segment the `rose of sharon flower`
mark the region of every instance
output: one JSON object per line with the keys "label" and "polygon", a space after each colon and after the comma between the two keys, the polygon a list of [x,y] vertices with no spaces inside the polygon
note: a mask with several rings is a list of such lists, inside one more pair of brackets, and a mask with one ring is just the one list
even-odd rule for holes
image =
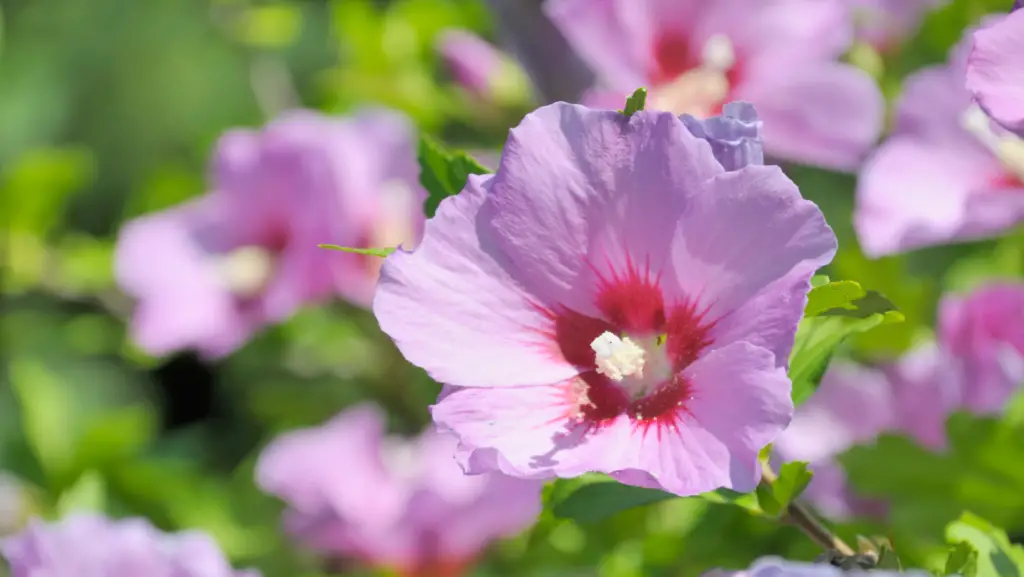
{"label": "rose of sharon flower", "polygon": [[776,557],[765,557],[758,560],[747,569],[738,571],[717,570],[706,573],[704,577],[930,577],[931,573],[921,570],[895,571],[886,571],[873,569],[869,571],[860,569],[846,570],[830,564],[791,561]]}
{"label": "rose of sharon flower", "polygon": [[138,301],[131,326],[133,337],[147,352],[160,355],[184,348],[194,348],[214,358],[230,353],[266,324],[286,320],[301,305],[328,297],[336,292],[356,304],[369,305],[379,268],[379,258],[318,249],[320,242],[353,246],[391,246],[416,240],[422,217],[422,191],[418,188],[411,127],[403,117],[378,109],[340,120],[304,110],[287,113],[258,131],[241,129],[226,132],[217,143],[211,174],[211,192],[185,204],[128,222],[120,233],[116,253],[116,277],[121,288]]}
{"label": "rose of sharon flower", "polygon": [[973,33],[973,49],[968,60],[967,75],[967,88],[982,108],[1006,129],[1024,138],[1024,10],[1019,10],[1022,3],[1018,2],[1013,13],[997,20]]}
{"label": "rose of sharon flower", "polygon": [[617,112],[559,103],[538,109],[511,130],[496,174],[471,177],[463,192],[443,201],[417,250],[392,253],[385,262],[373,309],[383,330],[392,337],[406,358],[449,387],[433,410],[434,420],[460,437],[459,460],[470,474],[494,470],[525,478],[573,477],[591,471],[608,473],[628,484],[659,487],[684,496],[723,487],[751,491],[759,480],[758,452],[789,423],[792,406],[785,368],[813,272],[832,258],[837,241],[820,212],[777,167],[751,166],[727,173],[706,142],[692,135],[679,117],[667,112],[641,111],[628,118]]}
{"label": "rose of sharon flower", "polygon": [[992,123],[980,108],[972,104],[970,95],[964,86],[967,44],[962,43],[951,52],[949,64],[925,68],[907,78],[897,105],[897,121],[893,136],[884,143],[866,164],[859,179],[854,223],[863,251],[871,257],[878,257],[958,240],[970,240],[991,237],[1024,220],[1024,141]]}
{"label": "rose of sharon flower", "polygon": [[355,557],[372,566],[393,568],[405,577],[453,577],[462,573],[492,540],[521,532],[535,521],[541,509],[541,484],[500,475],[466,476],[452,457],[458,443],[451,435],[430,431],[413,440],[384,436],[384,415],[371,404],[348,409],[323,426],[286,433],[265,449],[257,466],[257,482],[263,490],[283,498],[289,505],[284,524],[298,540],[327,555]]}
{"label": "rose of sharon flower", "polygon": [[172,534],[162,533],[144,519],[113,520],[89,514],[75,514],[49,525],[34,519],[23,532],[0,542],[0,552],[10,565],[11,577],[38,577],[42,576],[79,577],[107,576],[156,577],[259,577],[258,571],[234,571],[213,539],[201,532],[191,531]]}
{"label": "rose of sharon flower", "polygon": [[839,1],[822,0],[550,0],[547,11],[573,45],[599,75],[602,89],[590,94],[584,103],[618,108],[624,97],[641,85],[649,89],[648,107],[705,118],[719,113],[726,101],[743,100],[753,103],[764,122],[765,150],[774,157],[843,170],[853,170],[880,134],[884,112],[884,100],[871,76],[851,65],[836,60],[851,44],[852,32],[847,10]]}
{"label": "rose of sharon flower", "polygon": [[938,327],[941,341],[951,354],[962,360],[965,381],[971,384],[964,392],[964,403],[969,410],[979,413],[999,412],[1024,382],[1024,285],[1017,283],[997,283],[982,288],[967,295],[947,295],[941,300]]}

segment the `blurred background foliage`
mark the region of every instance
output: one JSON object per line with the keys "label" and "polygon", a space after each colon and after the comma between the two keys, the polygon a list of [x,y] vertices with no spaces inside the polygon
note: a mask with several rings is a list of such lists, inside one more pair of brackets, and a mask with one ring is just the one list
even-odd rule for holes
{"label": "blurred background foliage", "polygon": [[[394,430],[412,433],[424,426],[437,386],[402,360],[367,312],[336,304],[308,311],[264,333],[224,362],[209,364],[188,353],[164,359],[148,358],[125,339],[130,303],[114,288],[111,255],[116,232],[125,219],[170,206],[204,191],[207,156],[218,134],[234,126],[258,126],[285,108],[304,105],[340,114],[371,102],[404,111],[424,131],[471,150],[495,149],[531,104],[524,85],[521,99],[495,107],[474,106],[444,71],[434,45],[439,30],[466,27],[494,40],[493,20],[483,0],[316,0],[268,2],[236,0],[3,0],[0,63],[0,153],[3,235],[0,401],[0,468],[4,495],[16,494],[0,531],[10,532],[29,515],[57,516],[74,509],[101,509],[115,515],[143,514],[165,529],[201,528],[215,535],[233,561],[261,568],[268,577],[322,575],[315,559],[288,545],[278,530],[279,505],[253,486],[252,469],[258,451],[277,431],[318,423],[358,400],[373,399],[388,408]],[[764,553],[810,559],[815,547],[794,531],[730,506],[684,498],[630,511],[585,527],[554,518],[549,510],[535,530],[496,547],[477,575],[568,576],[694,575],[713,566],[742,566]],[[840,238],[841,251],[828,272],[834,279],[851,278],[886,295],[905,312],[907,323],[883,326],[854,340],[846,353],[864,361],[894,357],[931,331],[938,297],[945,290],[965,290],[991,277],[1024,275],[1024,235],[869,261],[859,251],[850,224],[854,177],[798,166],[785,167],[808,197],[820,204]],[[963,435],[998,436],[991,463],[1011,454],[1015,509],[983,492],[963,493],[954,456],[938,470],[948,478],[919,493],[914,471],[924,457],[897,438],[849,457],[853,482],[887,494],[915,494],[901,520],[942,536],[936,504],[989,499],[980,512],[1024,532],[1024,451],[1011,432],[1024,432],[1020,416],[1013,423],[957,422]],[[890,99],[898,93],[901,79],[913,69],[943,60],[966,26],[987,12],[1007,10],[1007,0],[957,0],[930,15],[901,50],[884,58],[855,48],[848,58],[876,74]],[[857,472],[878,467],[903,463],[885,480]]]}

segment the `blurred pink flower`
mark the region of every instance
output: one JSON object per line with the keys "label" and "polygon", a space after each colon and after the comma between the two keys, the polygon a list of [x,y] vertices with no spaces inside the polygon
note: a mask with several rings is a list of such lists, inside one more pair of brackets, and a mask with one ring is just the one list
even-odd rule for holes
{"label": "blurred pink flower", "polygon": [[211,170],[211,193],[160,213],[146,215],[126,224],[121,231],[116,252],[116,277],[121,288],[138,301],[130,329],[135,340],[148,352],[159,355],[190,347],[212,357],[229,354],[265,325],[287,319],[303,304],[319,301],[336,292],[358,305],[369,306],[381,259],[320,249],[319,242],[359,247],[395,245],[417,239],[422,220],[411,126],[402,116],[384,111],[368,111],[350,118],[332,118],[308,111],[291,111],[258,131],[238,129],[225,133],[218,142]]}
{"label": "blurred pink flower", "polygon": [[940,302],[938,341],[915,349],[896,362],[873,369],[842,363],[833,363],[814,396],[797,410],[790,426],[773,445],[773,456],[780,462],[796,460],[810,462],[815,476],[805,495],[826,515],[837,518],[881,514],[885,505],[856,496],[846,485],[845,474],[834,458],[854,445],[867,443],[883,432],[904,433],[928,449],[941,450],[946,447],[946,422],[950,414],[959,409],[981,414],[1002,412],[1012,395],[1024,382],[1024,284],[994,284],[962,296],[947,296]]}
{"label": "blurred pink flower", "polygon": [[727,173],[705,141],[691,134],[680,118],[668,112],[640,111],[627,119],[619,112],[560,103],[537,109],[510,132],[496,174],[471,177],[463,192],[442,202],[436,217],[428,222],[422,244],[413,252],[399,251],[386,258],[373,311],[406,358],[449,387],[433,408],[434,420],[460,437],[460,460],[469,473],[497,470],[525,478],[573,477],[589,471],[607,472],[625,483],[662,488],[684,496],[723,487],[752,491],[759,478],[758,452],[788,424],[793,409],[785,366],[806,300],[810,275],[833,256],[837,241],[820,212],[777,167],[749,166]]}
{"label": "blurred pink flower", "polygon": [[323,426],[286,433],[268,446],[260,457],[256,472],[258,486],[288,502],[284,525],[296,539],[327,555],[354,557],[371,566],[395,569],[404,577],[454,577],[461,574],[492,540],[513,535],[531,526],[541,510],[541,483],[494,474],[467,477],[452,458],[458,443],[452,436],[429,430],[414,440],[386,437],[384,415],[372,404],[347,409]]}
{"label": "blurred pink flower", "polygon": [[845,0],[852,11],[857,37],[866,42],[876,49],[882,51],[890,50],[916,29],[927,12],[944,4],[949,0]]}
{"label": "blurred pink flower", "polygon": [[949,242],[992,237],[1024,220],[1024,142],[991,122],[981,109],[973,105],[964,84],[968,43],[963,42],[951,51],[949,64],[925,68],[907,78],[897,106],[897,122],[893,135],[876,151],[863,168],[858,185],[854,224],[863,250],[869,257],[878,257]]}
{"label": "blurred pink flower", "polygon": [[[474,96],[482,101],[489,102],[502,98],[502,92],[515,88],[510,85],[521,72],[513,61],[498,49],[472,32],[458,29],[448,29],[439,34],[438,49],[457,83]],[[525,78],[522,86],[525,90]]]}
{"label": "blurred pink flower", "polygon": [[940,304],[938,329],[941,340],[950,353],[963,360],[966,379],[972,384],[965,392],[964,404],[972,411],[982,413],[1001,411],[1009,399],[1024,383],[1024,284],[997,283],[987,286],[967,295],[947,295]]}
{"label": "blurred pink flower", "polygon": [[47,524],[35,519],[20,533],[1,542],[0,551],[10,565],[11,577],[77,577],[81,576],[182,577],[259,577],[258,571],[234,571],[214,540],[203,533],[192,531],[173,534],[162,533],[144,519],[113,520],[90,514],[75,514],[54,523]]}
{"label": "blurred pink flower", "polygon": [[1024,138],[1024,10],[1016,10],[1021,7],[1019,1],[1015,6],[1016,11],[974,32],[973,37],[973,48],[968,60],[967,75],[967,88],[983,109],[1004,128]]}
{"label": "blurred pink flower", "polygon": [[642,85],[650,90],[647,107],[702,117],[718,114],[726,101],[741,100],[752,102],[764,123],[764,147],[770,156],[842,170],[854,170],[878,137],[882,127],[885,101],[872,78],[860,69],[836,60],[852,43],[852,28],[847,8],[837,0],[549,0],[548,14],[599,76],[600,88],[588,96],[584,103],[619,109],[626,95]]}

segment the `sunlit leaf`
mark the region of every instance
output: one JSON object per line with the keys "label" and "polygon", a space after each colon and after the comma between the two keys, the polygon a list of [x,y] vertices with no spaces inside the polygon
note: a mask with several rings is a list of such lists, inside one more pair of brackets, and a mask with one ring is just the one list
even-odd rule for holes
{"label": "sunlit leaf", "polygon": [[[963,514],[958,520],[948,525],[946,529],[946,539],[950,544],[968,543],[976,553],[976,577],[1018,577],[1024,573],[1024,549],[1021,545],[1011,544],[1005,531],[978,516],[968,512]],[[950,555],[950,559],[947,563],[959,563],[970,568],[970,554],[958,553],[955,549]]]}
{"label": "sunlit leaf", "polygon": [[465,153],[460,151],[452,152],[447,151],[438,143],[424,134],[420,139],[417,155],[420,168],[420,183],[428,193],[424,206],[424,212],[429,217],[433,217],[442,200],[455,195],[462,191],[470,174],[484,174],[492,172]]}
{"label": "sunlit leaf", "polygon": [[638,111],[644,110],[647,96],[647,90],[644,88],[638,88],[633,94],[628,97],[624,109],[620,111],[623,114],[628,118]]}

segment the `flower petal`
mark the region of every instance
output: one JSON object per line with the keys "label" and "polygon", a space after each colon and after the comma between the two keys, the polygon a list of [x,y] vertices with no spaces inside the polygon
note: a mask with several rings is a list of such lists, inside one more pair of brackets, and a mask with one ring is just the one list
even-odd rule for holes
{"label": "flower petal", "polygon": [[968,61],[967,88],[986,112],[1007,129],[1024,136],[1024,11],[1017,11],[994,23],[975,32],[973,36],[974,45]]}
{"label": "flower petal", "polygon": [[[782,432],[789,423],[793,412],[790,382],[784,371],[776,366],[774,356],[768,350],[745,343],[735,343],[711,352],[699,359],[683,373],[695,390],[685,413],[679,418],[675,427],[668,425],[634,432],[624,456],[627,460],[623,468],[647,472],[653,482],[665,490],[683,496],[694,495],[723,487],[742,492],[753,491],[760,479],[759,452]],[[614,475],[625,482],[648,486],[632,471]]]}
{"label": "flower petal", "polygon": [[544,479],[556,477],[574,477],[590,471],[612,472],[622,447],[615,439],[624,440],[623,432],[629,425],[624,417],[591,435],[586,424],[576,424],[573,418],[575,407],[571,381],[554,385],[523,387],[450,389],[431,409],[434,421],[441,427],[451,431],[459,437],[461,450],[456,454],[467,473],[472,474],[496,470],[519,478]]}
{"label": "flower petal", "polygon": [[413,252],[399,250],[385,260],[372,308],[382,328],[395,342],[405,357],[412,363],[425,369],[436,381],[461,386],[506,386],[556,383],[576,375],[576,369],[557,356],[549,353],[543,332],[548,323],[534,297],[525,291],[516,280],[525,275],[504,257],[481,219],[481,208],[489,198],[487,191],[493,182],[490,176],[473,176],[461,194],[442,201],[436,216],[427,223],[423,241]]}
{"label": "flower petal", "polygon": [[[676,283],[665,283],[667,289],[677,285],[682,291],[674,297],[698,300],[698,310],[707,310],[708,320],[717,320],[730,315],[740,316],[754,312],[743,306],[767,289],[771,284],[798,269],[805,274],[827,264],[835,253],[837,241],[819,209],[811,202],[803,199],[796,187],[777,166],[749,166],[738,171],[721,174],[705,184],[703,193],[692,197],[679,223],[671,247]],[[712,334],[716,344],[723,344],[734,338],[748,340],[736,329],[758,325],[746,319],[723,320]],[[802,315],[802,303],[779,303],[788,311],[789,323],[795,326]],[[786,343],[773,343],[768,348],[775,350]]]}
{"label": "flower petal", "polygon": [[547,302],[561,303],[583,314],[593,314],[591,268],[608,264],[625,271],[624,257],[632,257],[634,263],[648,261],[655,272],[666,259],[673,229],[689,196],[700,194],[703,181],[723,171],[707,145],[689,133],[680,119],[669,113],[642,111],[627,119],[619,112],[588,109],[582,106],[559,103],[533,112],[511,131],[492,187],[493,229],[497,241],[522,274],[523,283]]}
{"label": "flower petal", "polygon": [[771,156],[838,170],[852,170],[858,166],[881,132],[885,106],[880,90],[870,76],[861,70],[847,64],[831,63],[794,67],[779,67],[776,61],[766,68],[760,66],[737,90],[736,97],[753,102],[764,124],[764,143],[766,152]]}
{"label": "flower petal", "polygon": [[861,246],[867,255],[874,258],[959,239],[981,238],[1001,228],[1013,213],[987,214],[983,204],[974,209],[969,209],[969,202],[973,194],[982,192],[1003,173],[995,159],[979,154],[971,154],[971,149],[948,148],[915,138],[896,137],[883,144],[864,167],[858,185],[854,224]]}

